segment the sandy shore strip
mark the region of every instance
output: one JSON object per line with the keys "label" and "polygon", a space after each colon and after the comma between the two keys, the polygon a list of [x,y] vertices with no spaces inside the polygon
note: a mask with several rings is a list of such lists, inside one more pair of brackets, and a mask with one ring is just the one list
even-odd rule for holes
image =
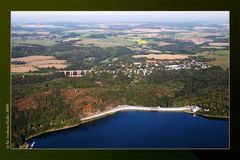
{"label": "sandy shore strip", "polygon": [[201,107],[193,106],[176,107],[167,108],[159,107],[151,107],[135,106],[125,105],[121,105],[117,107],[110,110],[99,113],[88,117],[82,118],[81,121],[88,121],[94,119],[95,119],[111,114],[121,111],[135,110],[138,111],[158,111],[163,112],[161,111],[179,112],[183,111],[190,112],[197,112],[200,108]]}

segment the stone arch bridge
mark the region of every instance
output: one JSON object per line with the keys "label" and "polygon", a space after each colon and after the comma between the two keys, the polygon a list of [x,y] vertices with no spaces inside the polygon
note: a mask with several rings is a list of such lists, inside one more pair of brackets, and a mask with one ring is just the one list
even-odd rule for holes
{"label": "stone arch bridge", "polygon": [[84,76],[89,73],[93,71],[91,70],[61,70],[63,71],[59,71],[59,72],[64,74],[65,76],[72,77],[80,77]]}

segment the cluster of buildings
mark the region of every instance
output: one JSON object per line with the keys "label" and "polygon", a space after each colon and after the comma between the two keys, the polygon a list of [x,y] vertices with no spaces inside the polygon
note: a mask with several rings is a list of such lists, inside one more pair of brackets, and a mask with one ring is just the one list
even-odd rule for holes
{"label": "cluster of buildings", "polygon": [[190,61],[186,61],[183,63],[174,64],[166,65],[165,68],[167,70],[176,70],[185,69],[189,69],[194,68],[192,69],[198,70],[202,68],[203,69],[208,68],[211,66],[203,62],[200,62],[193,60],[192,61],[188,62]]}
{"label": "cluster of buildings", "polygon": [[133,62],[133,66],[136,66],[138,68],[147,68],[151,70],[155,69],[160,70],[177,70],[186,69],[190,69],[192,68],[197,70],[202,68],[203,69],[210,67],[210,65],[206,64],[207,63],[197,61],[193,59],[174,60],[162,61],[158,61],[154,59],[150,59],[152,60],[145,60],[145,62]]}
{"label": "cluster of buildings", "polygon": [[[202,68],[203,69],[210,67],[210,65],[209,65],[204,62],[200,62],[193,59],[172,60],[158,61],[160,60],[158,60],[153,59],[149,60],[141,61],[136,61],[131,63],[125,64],[123,64],[119,66],[114,69],[107,69],[96,70],[92,72],[96,74],[100,73],[104,73],[102,72],[113,74],[119,74],[119,73],[129,76],[127,77],[131,77],[135,75],[141,75],[145,76],[149,75],[155,71],[160,70],[174,70],[193,69],[198,70]],[[111,66],[114,66],[114,64],[111,64]]]}

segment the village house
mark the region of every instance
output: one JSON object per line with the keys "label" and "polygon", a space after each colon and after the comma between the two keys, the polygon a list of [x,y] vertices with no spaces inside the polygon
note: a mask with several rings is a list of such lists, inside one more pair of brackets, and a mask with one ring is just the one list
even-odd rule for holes
{"label": "village house", "polygon": [[157,61],[153,59],[149,60],[144,61],[147,63],[156,63]]}

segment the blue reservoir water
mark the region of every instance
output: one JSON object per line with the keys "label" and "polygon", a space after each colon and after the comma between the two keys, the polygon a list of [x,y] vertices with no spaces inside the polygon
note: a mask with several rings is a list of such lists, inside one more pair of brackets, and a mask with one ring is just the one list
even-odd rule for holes
{"label": "blue reservoir water", "polygon": [[35,142],[34,148],[228,148],[229,138],[229,120],[211,119],[199,116],[193,116],[192,114],[181,112],[153,112],[131,111],[126,112],[119,112],[113,115],[84,124],[77,127],[65,130],[44,134],[33,138],[28,141],[29,145]]}

